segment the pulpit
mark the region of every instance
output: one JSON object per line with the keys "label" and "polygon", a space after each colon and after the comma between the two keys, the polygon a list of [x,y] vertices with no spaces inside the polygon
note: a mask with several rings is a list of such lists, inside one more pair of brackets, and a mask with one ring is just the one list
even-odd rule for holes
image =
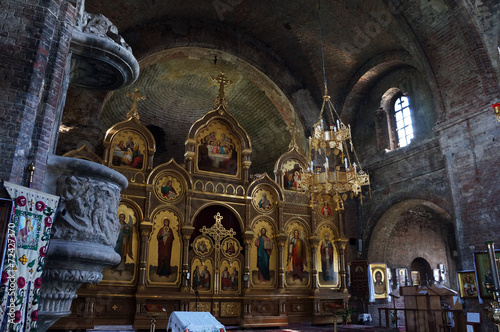
{"label": "pulpit", "polygon": [[447,330],[453,327],[455,331],[465,331],[465,321],[461,305],[458,301],[458,292],[442,286],[410,286],[408,287],[401,287],[400,291],[405,300],[405,311],[406,331],[412,332],[427,331],[438,331]]}

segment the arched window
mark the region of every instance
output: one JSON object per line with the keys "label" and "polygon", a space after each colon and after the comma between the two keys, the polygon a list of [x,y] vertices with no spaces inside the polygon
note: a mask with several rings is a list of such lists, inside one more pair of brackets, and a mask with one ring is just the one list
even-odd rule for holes
{"label": "arched window", "polygon": [[392,87],[385,92],[381,99],[380,107],[375,112],[375,126],[377,142],[377,147],[379,151],[385,150],[387,152],[409,145],[414,136],[414,131],[412,117],[412,112],[410,108],[410,100],[398,87]]}
{"label": "arched window", "polygon": [[395,128],[397,135],[398,143],[398,147],[403,147],[407,146],[414,137],[413,130],[410,105],[408,97],[402,95],[396,99],[393,106],[394,108]]}

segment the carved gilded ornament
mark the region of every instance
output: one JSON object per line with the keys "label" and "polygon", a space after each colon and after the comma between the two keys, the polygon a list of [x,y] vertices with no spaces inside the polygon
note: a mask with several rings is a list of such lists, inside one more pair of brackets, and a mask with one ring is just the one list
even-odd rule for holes
{"label": "carved gilded ornament", "polygon": [[132,105],[130,110],[127,114],[127,118],[134,117],[139,120],[139,115],[137,109],[137,101],[141,100],[145,100],[146,98],[145,96],[141,95],[137,88],[132,92],[130,93],[126,93],[128,94],[126,95],[132,99]]}
{"label": "carved gilded ornament", "polygon": [[224,317],[239,317],[241,313],[241,303],[239,302],[221,302],[221,316]]}
{"label": "carved gilded ornament", "polygon": [[189,305],[189,310],[192,311],[207,312],[211,312],[211,303],[209,302],[201,302],[197,301],[199,302],[190,302]]}

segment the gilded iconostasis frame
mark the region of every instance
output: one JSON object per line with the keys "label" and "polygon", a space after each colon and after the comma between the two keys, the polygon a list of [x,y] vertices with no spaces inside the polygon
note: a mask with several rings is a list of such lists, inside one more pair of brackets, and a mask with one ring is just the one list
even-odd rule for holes
{"label": "gilded iconostasis frame", "polygon": [[[343,260],[345,241],[340,231],[340,219],[328,204],[315,204],[312,208],[301,179],[307,161],[294,143],[275,163],[275,180],[265,173],[250,179],[251,145],[248,135],[222,103],[194,123],[187,134],[184,165],[172,160],[152,168],[156,143],[151,133],[133,116],[111,127],[105,135],[103,163],[123,174],[129,181],[129,186],[123,193],[117,216],[121,226],[116,252],[121,258],[120,263],[104,270],[102,283],[87,289],[83,299],[94,296],[94,301],[101,301],[96,297],[101,288],[116,285],[128,287],[124,294],[116,294],[116,299],[126,297],[127,301],[117,302],[116,306],[137,302],[136,306],[126,309],[135,313],[134,327],[147,329],[149,322],[147,314],[142,308],[146,305],[158,305],[168,310],[207,310],[227,322],[252,321],[257,314],[261,320],[288,321],[280,303],[289,301],[294,308],[294,315],[313,316],[316,322],[329,322],[332,318],[325,305],[334,301],[344,303],[347,299],[345,270],[339,265]],[[315,290],[311,305],[303,307],[301,298],[310,298],[310,290]],[[101,317],[115,317],[113,311],[101,313]],[[272,294],[269,300],[261,301],[262,294]],[[133,155],[124,162],[125,152]],[[248,306],[255,307],[250,315]],[[106,303],[105,308],[113,308]]]}

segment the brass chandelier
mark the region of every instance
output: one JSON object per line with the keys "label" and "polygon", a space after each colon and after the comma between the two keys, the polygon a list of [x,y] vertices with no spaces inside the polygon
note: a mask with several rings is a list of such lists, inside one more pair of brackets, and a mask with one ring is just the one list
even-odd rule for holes
{"label": "brass chandelier", "polygon": [[[321,18],[319,14],[321,41],[321,48],[325,94],[323,100],[318,122],[313,125],[313,132],[309,140],[309,149],[307,157],[308,166],[302,177],[305,190],[310,196],[312,205],[329,201],[336,211],[344,210],[344,201],[349,197],[359,196],[362,205],[363,202],[362,187],[370,184],[369,176],[362,169],[353,146],[350,126],[346,126],[341,120],[330,99],[328,93],[325,66]],[[324,109],[328,109],[332,121],[326,131],[323,120]]]}

